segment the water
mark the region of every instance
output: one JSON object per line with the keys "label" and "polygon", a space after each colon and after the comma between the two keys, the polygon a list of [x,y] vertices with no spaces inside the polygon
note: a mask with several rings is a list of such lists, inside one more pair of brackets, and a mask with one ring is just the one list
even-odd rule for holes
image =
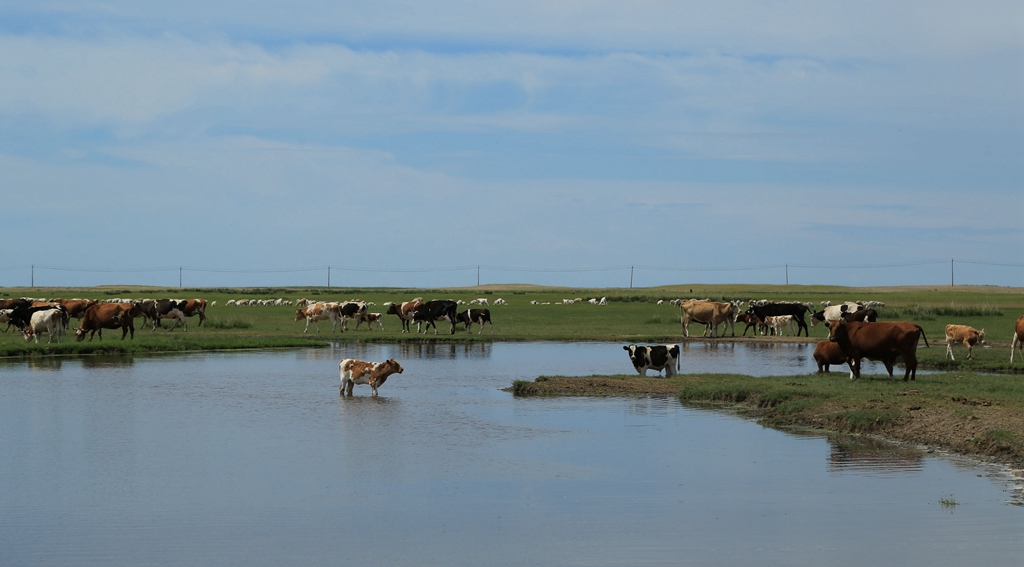
{"label": "water", "polygon": [[[674,398],[515,398],[500,389],[537,375],[633,372],[621,344],[496,344],[464,345],[340,345],[332,349],[0,363],[0,565],[635,565],[694,564],[864,565],[869,562],[910,565],[1017,565],[1024,562],[1024,510],[1008,504],[1011,481],[994,470],[909,450],[817,436],[787,434],[718,412],[683,408]],[[696,344],[684,350],[683,372],[801,373],[814,371],[809,345],[778,345],[772,348]],[[368,386],[356,386],[355,398],[339,398],[337,363],[343,356],[375,360],[397,357],[406,369],[370,398]],[[938,502],[946,496],[961,503],[950,509]]]}

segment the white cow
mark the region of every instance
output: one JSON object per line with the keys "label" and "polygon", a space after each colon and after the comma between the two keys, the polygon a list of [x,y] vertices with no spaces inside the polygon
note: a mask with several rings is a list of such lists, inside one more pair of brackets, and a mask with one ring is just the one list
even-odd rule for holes
{"label": "white cow", "polygon": [[25,330],[23,334],[26,341],[34,338],[35,343],[39,344],[39,334],[45,331],[49,334],[47,343],[52,343],[55,336],[59,342],[64,330],[63,317],[63,312],[59,309],[48,309],[34,312],[31,316],[29,325]]}

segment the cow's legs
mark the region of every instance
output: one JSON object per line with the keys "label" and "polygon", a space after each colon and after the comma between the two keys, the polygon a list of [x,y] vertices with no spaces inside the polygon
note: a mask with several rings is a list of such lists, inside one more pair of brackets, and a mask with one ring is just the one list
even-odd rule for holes
{"label": "cow's legs", "polygon": [[952,341],[948,339],[947,340],[947,345],[946,358],[955,361],[955,357],[953,356],[952,347]]}

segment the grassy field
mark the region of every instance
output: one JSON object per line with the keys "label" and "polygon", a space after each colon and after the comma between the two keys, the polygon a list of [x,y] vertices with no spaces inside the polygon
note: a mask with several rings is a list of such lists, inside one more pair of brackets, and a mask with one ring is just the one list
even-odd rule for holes
{"label": "grassy field", "polygon": [[[431,290],[424,289],[266,288],[241,289],[145,288],[1,288],[0,297],[163,298],[202,298],[219,303],[207,310],[208,322],[197,328],[198,318],[191,318],[188,332],[144,329],[140,318],[134,341],[119,341],[119,331],[106,330],[104,341],[76,343],[72,334],[65,337],[60,345],[30,344],[14,333],[0,334],[0,356],[254,348],[325,345],[330,341],[557,341],[678,342],[683,340],[678,308],[668,305],[668,299],[681,298],[798,300],[818,304],[822,301],[874,300],[886,303],[880,314],[883,320],[912,320],[921,324],[933,349],[921,349],[922,366],[933,368],[968,368],[993,372],[1024,371],[1024,363],[1010,367],[1008,348],[1014,322],[1024,311],[1024,290],[1017,288],[976,287],[946,288],[852,288],[813,286],[687,285],[639,289],[569,289],[516,286]],[[384,302],[409,300],[413,298],[469,300],[480,297],[489,299],[495,330],[468,334],[460,327],[454,336],[446,334],[447,324],[441,323],[439,336],[402,334],[400,323],[395,316],[385,316],[385,330],[367,330],[366,326],[346,333],[330,333],[330,323],[321,322],[321,332],[303,334],[304,322],[294,322],[295,307],[225,307],[229,299],[301,299],[339,301],[356,298],[376,303],[370,311],[385,312]],[[943,332],[946,323],[958,323],[986,329],[989,343],[996,348],[975,349],[976,361],[945,364],[944,359]],[[607,306],[561,304],[563,299],[608,297]],[[811,339],[823,339],[828,332],[822,325],[811,329]],[[493,306],[493,300],[502,297],[509,305]],[[693,324],[690,330],[699,335],[703,327]],[[780,340],[775,338],[759,338],[750,340]]]}

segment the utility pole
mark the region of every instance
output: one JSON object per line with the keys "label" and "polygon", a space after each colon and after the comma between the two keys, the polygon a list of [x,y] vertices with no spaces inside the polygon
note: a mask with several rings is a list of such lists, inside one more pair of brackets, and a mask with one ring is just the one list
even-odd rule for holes
{"label": "utility pole", "polygon": [[480,285],[480,267],[478,264],[477,269],[477,287],[481,286]]}
{"label": "utility pole", "polygon": [[789,285],[788,274],[788,264],[786,264],[785,267],[785,275],[786,283],[787,287]]}
{"label": "utility pole", "polygon": [[631,266],[630,285],[630,289],[634,288],[633,287],[633,280],[634,270],[634,266]]}
{"label": "utility pole", "polygon": [[327,283],[327,287],[330,288],[331,286],[330,280],[331,276],[331,266],[328,266],[328,272]]}
{"label": "utility pole", "polygon": [[179,267],[179,288],[183,287],[182,286],[182,267]]}
{"label": "utility pole", "polygon": [[34,265],[32,265],[31,270],[31,287],[35,288],[34,287]]}
{"label": "utility pole", "polygon": [[955,287],[954,286],[954,259],[951,259],[951,288]]}

